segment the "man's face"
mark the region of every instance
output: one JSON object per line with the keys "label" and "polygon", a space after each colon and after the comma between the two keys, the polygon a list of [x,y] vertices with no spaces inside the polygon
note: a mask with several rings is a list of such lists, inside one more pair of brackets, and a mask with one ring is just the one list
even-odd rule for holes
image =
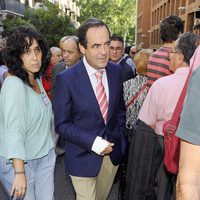
{"label": "man's face", "polygon": [[198,29],[197,27],[194,31],[195,34],[200,36],[200,26]]}
{"label": "man's face", "polygon": [[176,40],[174,44],[174,48],[173,46],[171,53],[170,51],[169,56],[170,62],[169,69],[174,72],[179,66],[180,68],[180,65],[183,61],[183,55],[177,50],[178,40]]}
{"label": "man's face", "polygon": [[87,43],[87,48],[86,48],[81,45],[80,44],[80,49],[83,55],[85,55],[85,57],[87,61],[90,66],[96,69],[101,69],[106,67],[109,60],[109,43],[110,45],[109,33],[106,27],[102,26],[103,27],[95,27],[89,28],[86,35]]}
{"label": "man's face", "polygon": [[132,46],[134,47],[131,47],[129,54],[129,55],[133,60],[134,58],[134,57],[137,51],[136,47]]}
{"label": "man's face", "polygon": [[59,49],[57,49],[51,52],[52,53],[51,60],[51,64],[54,64],[52,65],[57,64],[62,60],[61,50]]}
{"label": "man's face", "polygon": [[122,42],[118,41],[111,41],[110,44],[110,52],[109,50],[110,54],[110,60],[113,62],[117,63],[122,57],[124,53],[124,47]]}
{"label": "man's face", "polygon": [[60,47],[62,52],[62,56],[64,61],[67,66],[71,66],[75,64],[80,60],[81,54],[78,49],[76,42],[71,38],[70,38],[66,40],[61,44],[61,46]]}

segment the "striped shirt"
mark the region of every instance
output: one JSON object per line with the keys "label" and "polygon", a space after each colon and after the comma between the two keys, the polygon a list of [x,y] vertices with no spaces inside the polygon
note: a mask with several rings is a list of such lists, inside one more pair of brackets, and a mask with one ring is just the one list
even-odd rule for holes
{"label": "striped shirt", "polygon": [[169,69],[169,52],[173,49],[170,47],[161,47],[161,48],[154,52],[150,57],[148,62],[147,71],[147,76],[148,80],[147,81],[147,85],[148,89],[150,88],[153,83],[154,82],[159,78],[172,74],[172,73]]}

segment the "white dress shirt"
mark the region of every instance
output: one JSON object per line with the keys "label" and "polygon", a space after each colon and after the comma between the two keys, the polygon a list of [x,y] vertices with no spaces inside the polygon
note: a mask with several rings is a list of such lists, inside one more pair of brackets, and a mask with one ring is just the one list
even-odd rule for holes
{"label": "white dress shirt", "polygon": [[[85,57],[84,55],[83,60],[83,62],[84,64],[88,75],[95,95],[96,97],[96,93],[97,79],[95,75],[95,73],[99,70],[97,70],[89,65]],[[109,142],[101,137],[97,136],[92,146],[92,151],[93,151],[99,155],[100,155],[103,150],[109,145]],[[105,69],[101,69],[102,72],[103,70],[102,82],[104,86],[106,94],[107,100],[109,103],[109,91],[107,77],[106,71]]]}

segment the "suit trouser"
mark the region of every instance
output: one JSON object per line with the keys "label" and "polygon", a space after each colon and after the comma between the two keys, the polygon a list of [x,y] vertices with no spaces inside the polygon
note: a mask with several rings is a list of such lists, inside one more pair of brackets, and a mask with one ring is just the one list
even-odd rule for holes
{"label": "suit trouser", "polygon": [[109,156],[104,156],[101,168],[97,177],[81,177],[71,176],[73,185],[76,192],[76,200],[106,200],[109,194],[113,184],[116,173],[117,172],[118,166],[114,166],[111,161]]}

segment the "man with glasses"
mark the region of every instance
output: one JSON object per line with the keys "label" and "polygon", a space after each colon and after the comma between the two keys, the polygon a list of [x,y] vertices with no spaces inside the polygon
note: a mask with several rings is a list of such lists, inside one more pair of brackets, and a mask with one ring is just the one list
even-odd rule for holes
{"label": "man with glasses", "polygon": [[[174,74],[160,78],[154,82],[149,91],[146,97],[138,116],[139,119],[149,126],[152,127],[157,135],[158,140],[163,150],[163,124],[167,121],[171,119],[173,113],[188,75],[189,71],[190,60],[193,54],[199,43],[199,37],[193,33],[188,32],[179,36],[179,38],[175,41],[171,51],[168,52],[170,61],[169,68]],[[172,200],[176,199],[175,196],[175,177],[167,171],[162,162],[157,170],[155,182],[157,183],[155,190],[157,199],[165,199]],[[161,150],[160,155],[165,153]],[[183,133],[186,134],[186,132]]]}
{"label": "man with glasses", "polygon": [[110,41],[110,61],[114,63],[119,64],[121,67],[122,78],[123,82],[135,77],[136,73],[135,69],[135,65],[133,61],[130,57],[129,55],[125,54],[124,41],[122,37],[114,34],[114,35],[111,36]]}

